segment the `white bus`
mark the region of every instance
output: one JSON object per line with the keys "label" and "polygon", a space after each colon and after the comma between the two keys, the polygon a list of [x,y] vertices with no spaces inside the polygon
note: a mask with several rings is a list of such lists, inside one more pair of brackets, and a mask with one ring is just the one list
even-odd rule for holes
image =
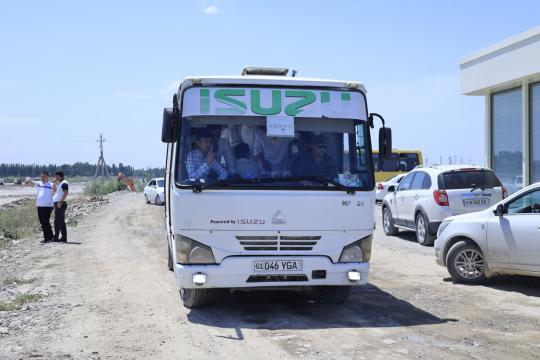
{"label": "white bus", "polygon": [[383,126],[379,131],[379,148],[384,156],[391,147],[391,132],[380,115],[368,113],[364,85],[354,82],[299,78],[287,75],[287,69],[263,68],[245,68],[241,76],[213,77],[188,77],[181,84],[173,99],[173,107],[164,110],[162,139],[167,145],[165,197],[169,252],[169,269],[175,272],[184,306],[190,308],[203,306],[210,293],[216,289],[245,290],[280,288],[315,291],[325,303],[342,303],[347,299],[351,286],[367,284],[374,220],[375,189],[370,129],[376,116],[382,120]]}

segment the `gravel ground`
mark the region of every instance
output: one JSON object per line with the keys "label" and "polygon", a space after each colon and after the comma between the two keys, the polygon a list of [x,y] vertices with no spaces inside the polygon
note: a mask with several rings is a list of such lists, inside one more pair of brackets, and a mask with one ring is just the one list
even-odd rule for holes
{"label": "gravel ground", "polygon": [[78,227],[69,230],[71,244],[37,245],[37,238],[20,241],[6,251],[0,263],[0,280],[10,277],[25,280],[26,284],[8,283],[0,288],[0,298],[6,301],[24,293],[39,294],[41,299],[23,305],[20,311],[0,311],[0,359],[15,359],[36,357],[50,359],[245,359],[426,359],[441,358],[464,359],[540,359],[540,278],[516,277],[498,277],[481,286],[466,286],[453,283],[444,268],[434,264],[433,249],[416,244],[412,233],[401,233],[395,237],[384,237],[380,224],[380,208],[376,207],[378,228],[375,233],[370,285],[354,289],[350,300],[342,306],[321,305],[305,297],[285,292],[260,292],[245,294],[224,295],[208,308],[189,311],[182,307],[173,274],[166,270],[166,245],[163,224],[163,206],[145,205],[141,194],[122,193],[111,196],[107,204],[97,207],[79,221]]}
{"label": "gravel ground", "polygon": [[[36,192],[34,187],[30,186],[18,185],[10,184],[6,184],[0,187],[0,206],[18,200],[25,198],[34,197]],[[70,195],[74,195],[82,193],[84,188],[84,184],[80,183],[70,183]]]}

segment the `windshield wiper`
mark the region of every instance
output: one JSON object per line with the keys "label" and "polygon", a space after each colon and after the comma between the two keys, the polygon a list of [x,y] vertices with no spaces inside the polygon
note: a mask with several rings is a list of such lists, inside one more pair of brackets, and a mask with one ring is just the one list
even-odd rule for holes
{"label": "windshield wiper", "polygon": [[297,182],[304,181],[317,181],[323,185],[327,185],[329,184],[352,195],[357,191],[353,188],[350,188],[325,176],[295,176],[287,177],[265,178],[244,179],[240,178],[234,178],[216,181],[206,185],[203,183],[196,183],[192,184],[192,188],[193,192],[198,193],[205,189],[209,189],[234,184],[257,184],[270,183],[289,182],[293,181]]}
{"label": "windshield wiper", "polygon": [[298,176],[290,178],[290,179],[294,179],[297,181],[303,181],[305,180],[310,181],[312,180],[320,182],[321,184],[328,185],[328,184],[332,185],[337,188],[344,191],[348,194],[352,194],[351,195],[355,194],[356,190],[353,188],[348,187],[332,179],[322,175],[318,175],[320,176]]}
{"label": "windshield wiper", "polygon": [[250,179],[234,178],[229,179],[218,180],[207,185],[204,183],[199,181],[199,182],[191,184],[192,190],[196,193],[202,192],[203,189],[215,188],[217,187],[229,185],[237,183],[240,184],[247,184],[256,183],[260,182],[259,179]]}

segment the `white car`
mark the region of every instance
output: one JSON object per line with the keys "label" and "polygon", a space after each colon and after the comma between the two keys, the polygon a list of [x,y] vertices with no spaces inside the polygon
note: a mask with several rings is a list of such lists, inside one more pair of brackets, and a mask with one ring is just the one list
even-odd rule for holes
{"label": "white car", "polygon": [[417,240],[420,244],[428,246],[433,244],[439,226],[444,219],[451,216],[483,210],[498,202],[506,196],[507,192],[493,171],[487,168],[465,165],[444,165],[426,168],[422,167],[417,167],[406,175],[397,186],[393,185],[388,188],[388,193],[384,198],[382,207],[383,223],[383,228],[386,235],[395,235],[401,229],[415,231]]}
{"label": "white car", "polygon": [[145,200],[147,204],[153,203],[159,205],[163,205],[165,200],[164,191],[164,178],[155,178],[150,180],[146,186],[145,185],[144,192]]}
{"label": "white car", "polygon": [[389,186],[393,185],[397,185],[406,174],[399,174],[383,182],[377,183],[376,188],[376,201],[381,202],[383,201],[384,197],[388,192],[387,190]]}
{"label": "white car", "polygon": [[446,266],[451,276],[457,281],[467,283],[478,283],[495,274],[515,274],[540,276],[540,182],[527,187],[483,211],[471,214],[450,217],[443,221],[440,227],[435,245],[436,260],[439,265]]}

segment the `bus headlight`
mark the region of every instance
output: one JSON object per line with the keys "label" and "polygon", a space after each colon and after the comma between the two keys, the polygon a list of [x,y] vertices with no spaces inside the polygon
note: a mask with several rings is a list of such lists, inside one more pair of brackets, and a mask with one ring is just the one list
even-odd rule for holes
{"label": "bus headlight", "polygon": [[209,246],[202,244],[194,240],[180,235],[176,235],[175,239],[176,245],[176,250],[177,262],[181,264],[216,264],[215,259],[212,250]]}
{"label": "bus headlight", "polygon": [[344,247],[339,261],[340,263],[363,262],[369,262],[371,254],[372,234],[360,240],[348,245]]}

